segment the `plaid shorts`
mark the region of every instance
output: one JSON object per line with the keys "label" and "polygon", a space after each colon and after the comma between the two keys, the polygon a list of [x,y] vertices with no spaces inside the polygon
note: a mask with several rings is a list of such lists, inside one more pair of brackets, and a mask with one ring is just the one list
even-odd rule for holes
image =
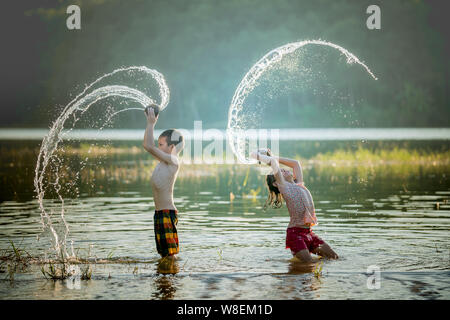
{"label": "plaid shorts", "polygon": [[176,254],[179,252],[179,244],[177,231],[176,226],[178,221],[177,216],[177,211],[175,210],[163,209],[165,210],[155,210],[154,219],[154,224],[155,240],[157,248],[158,253],[163,257]]}

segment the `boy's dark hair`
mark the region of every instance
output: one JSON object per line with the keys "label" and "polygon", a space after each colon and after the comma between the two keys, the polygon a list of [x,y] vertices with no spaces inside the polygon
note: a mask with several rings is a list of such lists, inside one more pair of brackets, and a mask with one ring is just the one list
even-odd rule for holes
{"label": "boy's dark hair", "polygon": [[174,144],[178,152],[184,147],[184,139],[180,132],[178,130],[174,129],[169,129],[167,130],[166,130],[160,134],[159,138],[164,137],[165,137],[168,145],[169,146]]}
{"label": "boy's dark hair", "polygon": [[266,176],[266,184],[269,192],[268,197],[265,204],[264,205],[264,211],[269,206],[276,209],[282,207],[282,203],[283,201],[282,196],[279,190],[276,186],[273,185],[273,182],[275,182],[275,178],[273,174],[270,174]]}

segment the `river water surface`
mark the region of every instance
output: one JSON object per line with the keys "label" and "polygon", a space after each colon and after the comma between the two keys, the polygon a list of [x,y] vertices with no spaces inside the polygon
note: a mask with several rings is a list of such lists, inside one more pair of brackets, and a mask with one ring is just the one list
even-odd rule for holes
{"label": "river water surface", "polygon": [[[306,184],[314,199],[319,224],[313,230],[339,254],[339,260],[323,260],[321,274],[306,270],[293,260],[285,245],[285,233],[289,218],[286,207],[264,211],[262,207],[267,195],[259,168],[242,165],[186,165],[182,167],[175,188],[175,203],[179,212],[178,230],[180,242],[179,259],[169,267],[160,264],[154,241],[153,224],[154,203],[148,179],[154,164],[148,157],[132,155],[124,158],[111,158],[105,163],[92,165],[91,171],[104,172],[89,181],[80,181],[80,197],[66,200],[66,218],[70,228],[69,237],[78,256],[87,258],[92,268],[91,280],[75,278],[55,281],[45,279],[41,272],[41,265],[32,263],[26,271],[16,273],[12,282],[5,268],[0,275],[0,299],[450,299],[450,203],[449,166],[422,165],[340,166],[305,161],[303,165]],[[44,257],[49,251],[49,234],[41,234],[40,210],[32,188],[34,161],[2,165],[2,201],[0,205],[0,249],[10,249],[10,241],[34,256]],[[49,209],[56,200],[46,199],[46,205]]]}

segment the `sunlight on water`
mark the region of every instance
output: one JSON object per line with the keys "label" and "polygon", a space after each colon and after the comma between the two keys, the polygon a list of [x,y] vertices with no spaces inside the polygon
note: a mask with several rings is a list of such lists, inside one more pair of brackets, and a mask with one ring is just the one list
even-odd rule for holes
{"label": "sunlight on water", "polygon": [[[375,178],[364,184],[350,184],[344,173],[341,179],[335,180],[336,171],[320,173],[321,181],[308,179],[308,184],[315,201],[319,223],[313,230],[337,251],[341,259],[334,261],[324,261],[322,275],[318,278],[292,261],[290,252],[285,249],[285,233],[289,218],[286,209],[262,211],[262,206],[266,195],[264,191],[250,196],[248,190],[240,185],[246,174],[246,165],[232,170],[227,167],[211,175],[192,179],[189,174],[181,174],[175,190],[175,202],[179,212],[180,255],[175,265],[177,274],[164,276],[160,273],[153,235],[153,199],[147,183],[114,184],[109,180],[110,187],[94,194],[82,194],[79,198],[66,201],[65,208],[77,258],[87,258],[93,267],[93,280],[79,282],[79,290],[74,290],[69,282],[54,282],[53,288],[44,279],[39,280],[39,265],[32,265],[30,273],[16,274],[16,287],[3,286],[0,290],[0,298],[28,297],[32,294],[42,298],[54,299],[55,290],[59,290],[58,297],[71,299],[82,298],[112,299],[125,296],[137,299],[217,299],[221,298],[270,299],[399,299],[449,299],[450,242],[448,236],[450,229],[450,194],[447,181],[448,170],[440,174],[430,169],[423,170],[423,176],[396,176],[390,173],[386,176]],[[45,240],[35,241],[39,232],[40,207],[36,199],[23,202],[7,201],[0,203],[0,249],[9,248],[11,239],[19,247],[27,249],[32,256],[43,256],[49,246]],[[381,269],[382,285],[380,290],[367,290],[367,267],[375,264]],[[262,181],[256,170],[251,170],[247,189],[256,189]],[[50,210],[60,205],[56,200],[44,199],[44,206]],[[313,171],[308,171],[308,177],[316,176]],[[235,197],[230,199],[230,189]],[[441,204],[438,211],[435,203]]]}
{"label": "sunlight on water", "polygon": [[[339,141],[362,140],[368,141],[371,140],[383,141],[388,140],[450,140],[450,128],[309,128],[307,129],[295,128],[289,129],[279,129],[279,137],[280,141],[323,141],[330,140]],[[121,141],[142,141],[143,129],[104,129],[100,130],[88,129],[63,129],[61,139],[88,140]],[[6,140],[10,141],[21,140],[41,140],[47,135],[49,131],[44,129],[0,129],[0,140]],[[184,129],[190,132],[191,139],[199,137],[205,140],[209,137],[205,135],[194,135],[194,130],[187,128]],[[226,137],[226,130],[214,129],[222,132],[222,137]],[[124,112],[128,110],[143,110],[135,108],[118,111],[117,113]],[[163,130],[154,130],[155,136],[158,136]]]}

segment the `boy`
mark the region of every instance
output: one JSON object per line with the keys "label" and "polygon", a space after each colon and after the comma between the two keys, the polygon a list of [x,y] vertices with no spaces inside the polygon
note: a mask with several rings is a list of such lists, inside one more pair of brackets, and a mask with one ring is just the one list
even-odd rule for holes
{"label": "boy", "polygon": [[179,162],[178,155],[184,147],[184,140],[180,132],[174,129],[170,129],[163,132],[158,139],[158,146],[155,145],[153,136],[154,128],[158,117],[154,113],[159,111],[157,106],[151,106],[146,113],[147,123],[143,144],[144,149],[159,161],[153,172],[151,179],[151,185],[153,193],[155,205],[154,223],[155,239],[158,253],[163,257],[168,257],[173,258],[179,251],[178,235],[176,227],[177,223],[177,210],[173,201],[173,189],[179,168]]}

